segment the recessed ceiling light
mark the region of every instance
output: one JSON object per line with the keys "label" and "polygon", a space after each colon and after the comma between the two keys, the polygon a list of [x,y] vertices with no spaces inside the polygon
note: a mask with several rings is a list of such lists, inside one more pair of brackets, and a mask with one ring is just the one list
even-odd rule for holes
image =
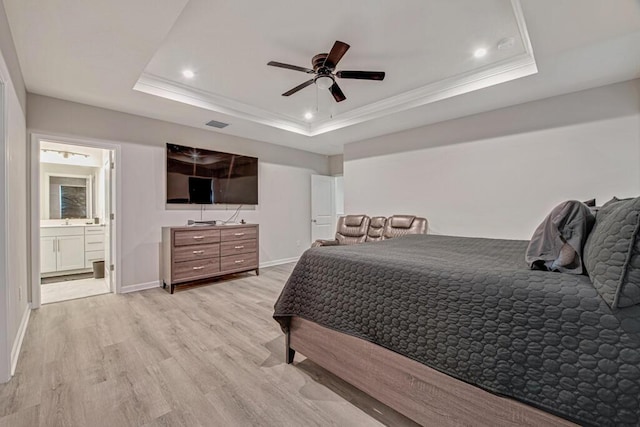
{"label": "recessed ceiling light", "polygon": [[485,48],[479,48],[474,51],[474,56],[475,58],[479,58],[484,57],[487,53],[487,49]]}
{"label": "recessed ceiling light", "polygon": [[304,114],[304,118],[307,120],[309,120],[313,118],[313,113],[309,112],[307,112]]}
{"label": "recessed ceiling light", "polygon": [[182,73],[185,78],[192,78],[196,75],[195,74],[192,70],[190,70],[186,69],[188,70],[183,70],[183,72]]}

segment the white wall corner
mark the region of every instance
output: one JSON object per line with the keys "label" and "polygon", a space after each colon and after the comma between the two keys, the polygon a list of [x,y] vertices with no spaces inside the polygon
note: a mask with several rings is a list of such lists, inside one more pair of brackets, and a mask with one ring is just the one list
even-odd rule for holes
{"label": "white wall corner", "polygon": [[13,344],[11,352],[11,375],[12,377],[15,373],[23,341],[26,333],[31,312],[32,311],[31,304],[28,304],[25,309],[22,316],[21,322],[19,327],[18,332]]}
{"label": "white wall corner", "polygon": [[161,281],[154,281],[124,286],[121,287],[118,293],[122,294],[140,291],[150,289],[156,288],[161,286]]}
{"label": "white wall corner", "polygon": [[266,268],[289,263],[296,262],[299,260],[300,256],[295,257],[276,260],[274,260],[260,263],[259,268]]}

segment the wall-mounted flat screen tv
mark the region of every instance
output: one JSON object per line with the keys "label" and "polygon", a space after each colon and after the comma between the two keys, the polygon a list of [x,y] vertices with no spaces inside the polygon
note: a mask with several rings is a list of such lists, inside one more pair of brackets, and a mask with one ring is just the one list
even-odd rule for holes
{"label": "wall-mounted flat screen tv", "polygon": [[167,174],[167,204],[228,204],[253,205],[258,204],[258,158],[172,144],[167,144],[166,166]]}

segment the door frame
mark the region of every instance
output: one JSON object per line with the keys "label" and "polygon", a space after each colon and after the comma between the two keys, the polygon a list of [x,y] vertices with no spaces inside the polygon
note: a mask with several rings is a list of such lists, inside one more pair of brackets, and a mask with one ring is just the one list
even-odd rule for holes
{"label": "door frame", "polygon": [[115,188],[111,188],[115,206],[112,210],[118,222],[115,233],[111,233],[111,240],[112,263],[114,267],[114,273],[115,290],[112,284],[110,291],[114,293],[121,293],[121,223],[120,218],[122,206],[121,199],[121,189],[122,185],[121,172],[121,143],[90,138],[82,138],[66,135],[35,132],[30,132],[30,201],[30,251],[31,255],[30,260],[31,303],[34,310],[41,306],[40,271],[40,157],[40,142],[44,140],[58,142],[63,144],[83,146],[109,150],[113,150],[116,166],[114,170],[116,183]]}
{"label": "door frame", "polygon": [[0,54],[0,181],[2,185],[0,185],[0,384],[9,381],[11,377],[11,346],[8,334],[8,319],[9,313],[8,282],[9,276],[7,270],[7,242],[8,217],[7,208],[7,177],[6,172],[8,129],[8,108],[7,81],[10,85],[9,73],[1,53]]}

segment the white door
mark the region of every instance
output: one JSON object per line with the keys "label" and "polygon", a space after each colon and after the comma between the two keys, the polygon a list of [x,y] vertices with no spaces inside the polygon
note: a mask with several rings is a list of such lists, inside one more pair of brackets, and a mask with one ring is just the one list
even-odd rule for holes
{"label": "white door", "polygon": [[84,235],[74,235],[70,236],[57,236],[57,271],[84,269],[85,265],[85,248]]}
{"label": "white door", "polygon": [[330,176],[316,175],[312,175],[311,178],[311,217],[311,231],[312,241],[319,239],[332,239],[335,235],[334,223],[333,219],[334,213],[334,178]]}
{"label": "white door", "polygon": [[57,268],[56,255],[56,245],[57,241],[56,237],[53,236],[49,237],[40,237],[40,272],[43,273],[55,272]]}

